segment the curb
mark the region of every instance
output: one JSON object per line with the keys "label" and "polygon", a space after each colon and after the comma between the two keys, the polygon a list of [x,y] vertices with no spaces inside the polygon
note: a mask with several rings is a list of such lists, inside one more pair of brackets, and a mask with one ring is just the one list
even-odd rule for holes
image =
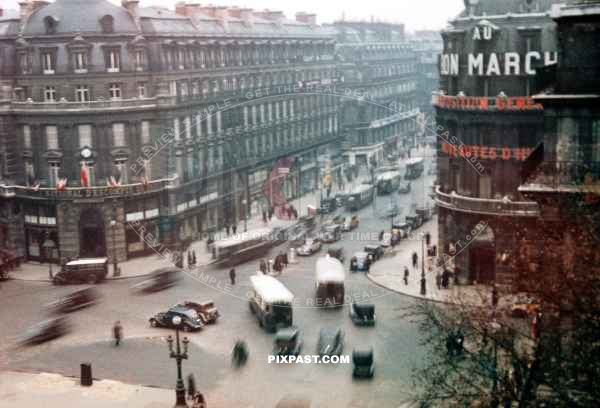
{"label": "curb", "polygon": [[380,283],[372,277],[370,273],[366,273],[366,277],[374,284],[390,292],[416,299],[423,301],[444,304],[452,305],[456,305],[455,303],[448,301],[430,298],[424,298],[419,295],[413,295],[408,293],[402,292],[398,290],[389,288],[386,286]]}

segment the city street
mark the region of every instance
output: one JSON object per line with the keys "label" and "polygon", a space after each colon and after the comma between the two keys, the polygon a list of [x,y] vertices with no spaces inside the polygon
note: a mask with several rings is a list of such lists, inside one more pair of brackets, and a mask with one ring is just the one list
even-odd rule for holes
{"label": "city street", "polygon": [[[165,388],[175,388],[176,364],[169,357],[166,338],[173,330],[149,327],[148,318],[183,300],[214,300],[222,316],[216,325],[211,325],[196,333],[187,334],[191,339],[189,359],[183,362],[184,375],[194,373],[200,390],[206,395],[208,402],[219,401],[226,406],[272,407],[285,395],[298,395],[311,400],[314,407],[397,407],[412,397],[411,371],[423,357],[415,325],[401,316],[414,300],[387,291],[373,284],[361,272],[352,274],[348,270],[350,256],[369,243],[375,243],[380,230],[389,230],[391,219],[380,216],[394,199],[400,210],[399,222],[410,211],[412,202],[421,205],[430,191],[434,176],[427,176],[428,157],[424,176],[412,182],[412,193],[377,197],[375,203],[359,211],[360,227],[343,235],[343,241],[332,245],[343,246],[346,258],[346,294],[361,302],[375,303],[378,322],[375,327],[355,327],[348,316],[348,305],[334,309],[317,309],[312,301],[315,295],[314,266],[317,258],[327,252],[327,244],[318,255],[298,258],[298,263],[288,265],[280,279],[295,295],[294,322],[304,333],[303,355],[315,354],[319,329],[323,327],[340,327],[347,333],[343,355],[351,356],[354,347],[373,346],[375,359],[375,377],[370,381],[352,381],[352,364],[327,365],[323,364],[268,364],[267,357],[272,354],[273,335],[262,330],[248,308],[246,293],[249,288],[249,278],[258,268],[258,260],[237,266],[237,284],[231,289],[228,285],[228,269],[203,268],[197,272],[201,277],[186,276],[176,287],[146,296],[132,294],[129,288],[141,279],[112,281],[97,285],[103,297],[99,305],[69,314],[73,331],[60,339],[34,347],[14,348],[15,342],[27,327],[43,319],[46,304],[58,297],[76,290],[79,286],[56,287],[44,282],[11,281],[3,283],[0,312],[3,328],[0,339],[2,348],[1,365],[3,369],[58,373],[77,377],[81,362],[92,362],[94,377]],[[231,350],[237,337],[246,339],[250,350],[249,363],[235,370],[230,363]],[[111,343],[111,327],[119,319],[124,327],[125,344],[117,348]],[[285,245],[271,250],[274,257]],[[427,150],[412,155],[427,154]]]}

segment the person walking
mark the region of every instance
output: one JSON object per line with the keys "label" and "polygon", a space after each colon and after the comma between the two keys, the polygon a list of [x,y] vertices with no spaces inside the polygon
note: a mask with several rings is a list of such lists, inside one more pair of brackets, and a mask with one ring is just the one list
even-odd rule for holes
{"label": "person walking", "polygon": [[119,346],[121,342],[123,334],[123,329],[121,324],[120,321],[116,321],[113,327],[113,335],[115,342],[115,346]]}
{"label": "person walking", "polygon": [[235,268],[232,268],[229,272],[230,281],[232,286],[235,285],[235,281],[236,275]]}
{"label": "person walking", "polygon": [[406,265],[404,268],[404,281],[405,285],[408,285],[409,271],[409,269]]}
{"label": "person walking", "polygon": [[187,377],[188,389],[187,387],[188,397],[189,400],[193,400],[197,392],[194,374],[189,374]]}
{"label": "person walking", "polygon": [[264,259],[261,259],[260,263],[259,264],[259,270],[264,274],[266,274],[267,270],[267,265]]}
{"label": "person walking", "polygon": [[418,254],[415,252],[413,252],[412,257],[412,261],[413,269],[417,269],[418,265]]}
{"label": "person walking", "polygon": [[230,226],[228,223],[225,227],[226,232],[226,236],[229,236],[230,230]]}
{"label": "person walking", "polygon": [[438,270],[437,274],[436,275],[436,285],[438,290],[441,290],[442,282],[442,273]]}
{"label": "person walking", "polygon": [[232,228],[232,234],[235,235],[237,231],[237,225],[233,225]]}
{"label": "person walking", "polygon": [[267,272],[270,274],[273,269],[274,263],[273,259],[271,257],[268,261],[267,266]]}
{"label": "person walking", "polygon": [[193,259],[191,251],[188,251],[187,254],[187,259],[188,267],[191,267],[193,264]]}
{"label": "person walking", "polygon": [[282,257],[284,269],[285,267],[286,269],[289,264],[288,256],[287,251],[284,251]]}
{"label": "person walking", "polygon": [[262,214],[263,221],[266,225],[267,221],[267,214],[265,210],[264,211],[263,209]]}
{"label": "person walking", "polygon": [[192,253],[192,259],[193,265],[196,265],[197,264],[197,260],[195,250],[193,250]]}
{"label": "person walking", "polygon": [[444,268],[442,275],[442,285],[441,285],[443,289],[448,289],[449,283],[449,274],[448,270]]}
{"label": "person walking", "polygon": [[194,397],[194,401],[192,407],[193,408],[207,408],[206,402],[204,397],[202,393],[197,391]]}
{"label": "person walking", "polygon": [[381,230],[379,234],[379,241],[382,241],[384,236],[384,230]]}
{"label": "person walking", "polygon": [[497,288],[495,283],[494,283],[492,288],[492,292],[491,296],[492,304],[493,308],[496,309],[498,305],[499,300],[499,296]]}

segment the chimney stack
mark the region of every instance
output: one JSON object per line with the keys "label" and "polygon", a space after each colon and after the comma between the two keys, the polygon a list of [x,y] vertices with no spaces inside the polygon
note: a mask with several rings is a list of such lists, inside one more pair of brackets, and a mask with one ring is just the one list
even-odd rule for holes
{"label": "chimney stack", "polygon": [[137,18],[139,15],[139,0],[121,0],[122,7],[126,8],[129,11],[132,16]]}
{"label": "chimney stack", "polygon": [[299,12],[297,13],[296,14],[296,21],[304,23],[311,25],[316,25],[316,14],[309,13],[303,12]]}

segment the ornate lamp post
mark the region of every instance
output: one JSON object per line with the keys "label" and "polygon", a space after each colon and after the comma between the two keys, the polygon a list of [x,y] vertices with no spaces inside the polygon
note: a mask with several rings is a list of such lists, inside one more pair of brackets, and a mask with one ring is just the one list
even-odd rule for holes
{"label": "ornate lamp post", "polygon": [[182,376],[182,368],[181,364],[183,360],[188,358],[188,347],[189,341],[187,337],[184,337],[183,342],[183,353],[181,350],[179,335],[179,327],[182,320],[180,316],[175,316],[172,321],[176,331],[175,346],[176,344],[175,350],[173,350],[173,338],[170,334],[167,339],[170,354],[170,358],[175,358],[177,365],[177,380],[175,392],[176,394],[176,401],[175,408],[184,407],[188,408],[185,397],[185,388]]}
{"label": "ornate lamp post", "polygon": [[113,276],[115,277],[120,276],[120,272],[118,268],[117,255],[116,238],[117,218],[116,199],[113,203],[113,218],[110,222],[112,235],[113,259]]}
{"label": "ornate lamp post", "polygon": [[426,294],[426,287],[425,266],[425,236],[422,232],[421,236],[422,250],[422,259],[421,257],[422,263],[421,279],[420,284],[420,294],[423,296],[427,295]]}

